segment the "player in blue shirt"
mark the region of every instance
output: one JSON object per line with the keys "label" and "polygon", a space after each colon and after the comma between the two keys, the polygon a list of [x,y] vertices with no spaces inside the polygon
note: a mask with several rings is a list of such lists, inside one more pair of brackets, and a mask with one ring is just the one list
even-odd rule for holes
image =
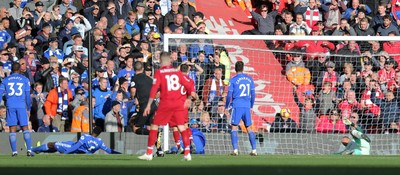
{"label": "player in blue shirt", "polygon": [[252,124],[250,109],[253,107],[255,100],[255,88],[253,79],[249,76],[243,73],[244,68],[244,64],[241,60],[235,63],[235,70],[237,74],[231,79],[228,90],[228,94],[226,100],[226,109],[229,110],[230,105],[232,98],[232,104],[233,110],[232,108],[231,122],[232,128],[231,135],[231,139],[233,147],[233,152],[230,154],[237,157],[238,153],[238,126],[241,119],[244,123],[247,129],[250,142],[252,147],[251,156],[257,156],[256,149],[256,143],[255,134],[250,127]]}
{"label": "player in blue shirt", "polygon": [[[28,112],[31,108],[30,85],[29,79],[24,76],[20,74],[20,69],[21,65],[18,63],[12,63],[12,74],[4,79],[0,86],[0,97],[2,97],[4,92],[5,92],[7,112],[6,117],[7,126],[11,127],[10,128],[9,140],[12,151],[12,157],[17,156],[16,139],[16,135],[17,125],[20,125],[22,128],[25,141],[28,152],[27,151],[27,156],[31,157],[35,155],[31,151],[31,137],[30,132],[28,128],[28,119],[29,121]],[[26,104],[24,105],[20,104]]]}
{"label": "player in blue shirt", "polygon": [[108,153],[109,154],[120,154],[122,153],[112,150],[106,146],[100,138],[97,138],[101,133],[102,132],[100,127],[94,127],[92,135],[88,135],[86,134],[82,135],[78,141],[76,142],[71,141],[61,142],[50,142],[46,144],[42,144],[42,145],[38,147],[32,148],[32,151],[37,153],[44,152],[50,153],[59,152],[63,154],[72,154],[77,153],[90,154],[94,154],[97,150],[101,149]]}

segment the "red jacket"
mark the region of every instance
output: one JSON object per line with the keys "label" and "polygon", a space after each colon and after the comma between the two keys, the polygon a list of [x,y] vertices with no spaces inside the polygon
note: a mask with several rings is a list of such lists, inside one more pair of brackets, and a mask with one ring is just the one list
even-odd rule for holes
{"label": "red jacket", "polygon": [[[303,40],[295,43],[295,45],[298,49],[299,48],[305,47],[306,44],[310,45],[307,47],[306,48],[306,52],[308,55],[309,56],[313,53],[323,52],[324,53],[328,52],[331,50],[335,50],[335,45],[332,43],[328,41],[316,41],[318,42],[312,41]],[[324,46],[324,42],[327,42],[326,46],[325,44]]]}
{"label": "red jacket", "polygon": [[343,133],[347,132],[347,130],[342,120],[338,119],[334,125],[332,122],[332,120],[328,119],[329,118],[325,116],[321,116],[320,122],[318,124],[316,128],[317,133],[318,132],[325,133],[329,133],[336,132]]}
{"label": "red jacket", "polygon": [[385,42],[382,47],[384,51],[386,51],[389,55],[393,54],[397,56],[391,56],[399,65],[400,63],[400,56],[398,51],[400,50],[400,42],[392,42],[394,43],[389,42]]}

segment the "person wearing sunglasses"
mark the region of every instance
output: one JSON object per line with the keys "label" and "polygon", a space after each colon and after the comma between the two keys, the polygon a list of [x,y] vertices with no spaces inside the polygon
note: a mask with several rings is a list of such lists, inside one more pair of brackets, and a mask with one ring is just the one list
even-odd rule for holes
{"label": "person wearing sunglasses", "polygon": [[[271,11],[273,12],[268,13],[268,7],[265,5],[261,5],[258,9],[260,13],[260,14],[255,12],[252,8],[249,8],[249,10],[252,16],[252,18],[256,20],[257,22],[257,29],[248,30],[243,32],[242,34],[251,35],[264,35],[273,34],[274,30],[274,26],[276,17],[278,14],[277,10]],[[277,4],[276,9],[279,9],[279,5],[278,6]]]}

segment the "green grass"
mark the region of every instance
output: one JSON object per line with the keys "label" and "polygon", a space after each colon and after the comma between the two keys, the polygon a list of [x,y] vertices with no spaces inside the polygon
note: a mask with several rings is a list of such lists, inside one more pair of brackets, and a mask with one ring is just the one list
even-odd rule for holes
{"label": "green grass", "polygon": [[0,171],[3,175],[7,173],[14,174],[39,174],[38,172],[49,174],[67,174],[71,175],[106,174],[116,175],[123,174],[168,174],[191,175],[200,174],[202,175],[215,174],[221,175],[226,174],[240,174],[244,175],[265,174],[294,174],[298,175],[303,174],[321,174],[325,175],[332,174],[338,175],[345,174],[375,174],[379,175],[388,174],[398,174],[400,167],[400,156],[302,156],[286,155],[263,155],[255,157],[244,155],[233,157],[222,155],[192,155],[193,161],[189,162],[181,161],[183,155],[168,155],[162,158],[155,158],[151,161],[142,161],[137,159],[137,155],[71,155],[49,154],[41,154],[31,158],[21,154],[13,158],[8,155],[0,155]]}

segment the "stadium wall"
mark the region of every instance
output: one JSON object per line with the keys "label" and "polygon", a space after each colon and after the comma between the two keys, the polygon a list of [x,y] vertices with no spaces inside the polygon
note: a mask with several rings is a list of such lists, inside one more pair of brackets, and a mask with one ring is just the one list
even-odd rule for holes
{"label": "stadium wall", "polygon": [[[331,154],[336,152],[343,147],[341,147],[340,140],[343,135],[339,134],[277,134],[271,133],[264,136],[262,141],[262,137],[258,137],[258,145],[257,152],[260,154],[299,154],[303,155],[312,154]],[[125,154],[143,154],[146,150],[147,136],[138,135],[131,133],[102,133],[100,137],[106,145]],[[392,135],[370,135],[372,141],[371,146],[371,155],[400,155],[400,135],[390,134]],[[228,154],[231,150],[230,134],[205,134],[206,138],[219,138],[217,139],[209,139],[206,144],[205,150],[206,154]],[[33,146],[35,146],[39,140],[41,144],[49,142],[77,140],[78,133],[53,133],[49,134],[43,133],[32,133]],[[0,133],[0,154],[10,154],[10,148],[8,140],[8,133]],[[247,151],[250,150],[250,143],[244,135],[239,137],[239,151],[243,154],[247,154]],[[17,133],[17,150],[21,153],[26,151],[25,149],[23,135],[22,133]],[[104,152],[100,150],[99,154],[104,154]]]}

